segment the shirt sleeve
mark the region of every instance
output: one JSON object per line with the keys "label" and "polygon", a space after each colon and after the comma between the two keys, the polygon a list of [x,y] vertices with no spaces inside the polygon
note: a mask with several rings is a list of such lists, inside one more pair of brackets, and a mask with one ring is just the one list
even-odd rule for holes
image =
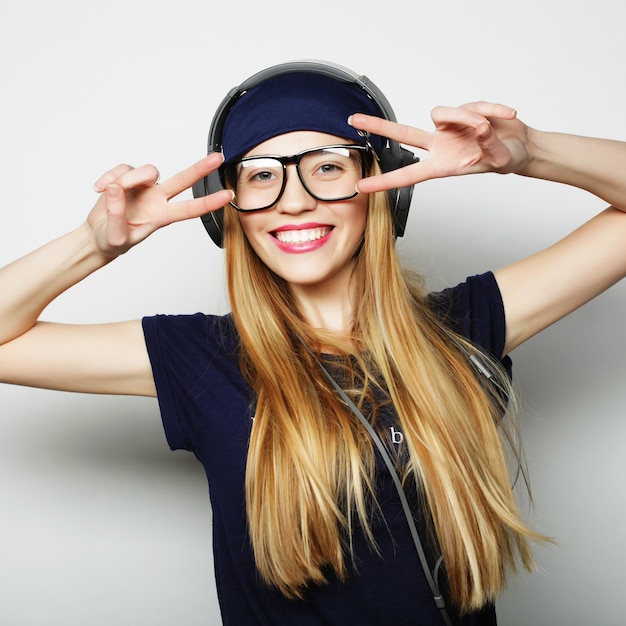
{"label": "shirt sleeve", "polygon": [[146,317],[142,320],[145,339],[153,372],[162,419],[167,440],[171,449],[182,449],[196,452],[199,441],[207,435],[207,419],[215,415],[223,416],[232,412],[234,399],[239,397],[244,388],[238,367],[237,348],[229,317],[208,316],[203,314]]}
{"label": "shirt sleeve", "polygon": [[431,294],[430,301],[438,317],[450,328],[467,339],[484,352],[502,363],[509,372],[511,364],[509,357],[503,357],[506,339],[506,320],[503,302],[497,282],[492,271],[482,274],[469,277],[462,283],[437,293]]}

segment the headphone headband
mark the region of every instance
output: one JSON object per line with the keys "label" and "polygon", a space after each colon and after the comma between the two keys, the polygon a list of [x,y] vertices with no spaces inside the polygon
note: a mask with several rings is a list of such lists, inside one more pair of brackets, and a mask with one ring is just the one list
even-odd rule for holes
{"label": "headphone headband", "polygon": [[[326,62],[304,60],[284,63],[267,68],[256,73],[228,92],[216,110],[210,127],[208,139],[208,153],[222,152],[222,135],[225,122],[232,108],[242,95],[271,78],[292,73],[311,73],[320,74],[338,81],[357,86],[374,102],[384,118],[391,121],[396,121],[395,115],[386,97],[366,76],[356,74],[350,70],[339,65]],[[395,235],[401,237],[404,233],[413,189],[412,186],[393,190],[389,193],[394,223]],[[393,140],[387,140],[387,144],[379,156],[382,172],[391,171],[419,160],[414,154]],[[202,216],[203,225],[216,245],[223,247],[223,208]],[[219,191],[223,188],[218,172],[214,172],[193,185],[193,195],[197,198]]]}

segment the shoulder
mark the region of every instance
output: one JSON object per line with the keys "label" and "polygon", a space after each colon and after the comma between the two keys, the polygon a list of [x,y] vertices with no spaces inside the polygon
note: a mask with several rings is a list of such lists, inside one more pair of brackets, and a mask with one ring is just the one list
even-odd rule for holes
{"label": "shoulder", "polygon": [[219,345],[226,351],[235,351],[238,344],[238,336],[231,315],[218,316],[197,313],[188,315],[158,315],[142,318],[142,325],[148,344],[162,340],[178,342],[187,346],[194,343],[206,345],[210,344]]}
{"label": "shoulder", "polygon": [[142,323],[165,431],[171,449],[206,450],[204,442],[222,440],[215,438],[212,428],[220,428],[224,419],[228,419],[235,415],[239,416],[240,428],[249,427],[250,391],[239,370],[239,339],[230,316],[213,316],[199,313],[191,315],[159,315],[143,318]]}
{"label": "shoulder", "polygon": [[503,313],[502,297],[495,277],[492,271],[481,274],[470,276],[456,285],[436,292],[431,292],[428,296],[428,302],[439,318],[448,318],[452,321],[470,314],[477,309],[489,307],[497,311],[500,307]]}
{"label": "shoulder", "polygon": [[219,363],[226,364],[229,369],[237,369],[239,350],[239,339],[231,315],[217,316],[197,313],[190,315],[159,315],[143,318],[142,322],[145,340],[154,373],[163,370],[180,373],[185,372],[189,377],[194,378],[208,367],[212,368]]}
{"label": "shoulder", "polygon": [[503,353],[506,339],[506,322],[503,301],[495,276],[491,271],[481,274],[471,276],[455,286],[428,295],[428,303],[437,318],[452,330],[463,336],[485,351],[500,359]]}

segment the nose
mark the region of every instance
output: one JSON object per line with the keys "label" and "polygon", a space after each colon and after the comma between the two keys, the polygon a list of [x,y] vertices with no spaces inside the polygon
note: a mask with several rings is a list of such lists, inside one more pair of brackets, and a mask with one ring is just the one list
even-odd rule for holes
{"label": "nose", "polygon": [[296,214],[314,209],[317,201],[311,196],[303,185],[297,173],[295,164],[289,164],[287,167],[285,189],[276,206],[277,211],[283,213]]}

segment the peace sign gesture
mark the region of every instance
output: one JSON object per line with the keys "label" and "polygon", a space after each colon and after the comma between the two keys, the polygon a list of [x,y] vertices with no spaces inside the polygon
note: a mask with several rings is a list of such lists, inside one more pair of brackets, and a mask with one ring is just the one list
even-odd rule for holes
{"label": "peace sign gesture", "polygon": [[430,179],[491,171],[500,173],[521,172],[529,160],[528,137],[528,128],[516,118],[515,110],[505,105],[477,102],[454,108],[440,106],[432,110],[432,117],[435,127],[435,131],[426,131],[364,114],[354,114],[349,121],[355,128],[390,138],[403,144],[429,151],[429,158],[388,173],[364,179],[358,183],[359,191],[366,193],[408,186]]}
{"label": "peace sign gesture", "polygon": [[126,165],[118,165],[99,178],[93,188],[102,194],[86,220],[91,229],[98,249],[109,258],[119,256],[160,228],[175,222],[200,216],[223,207],[232,199],[232,192],[224,190],[199,198],[172,202],[173,198],[219,167],[224,159],[220,153],[213,153],[159,184],[159,172],[153,165],[146,165],[136,168]]}

